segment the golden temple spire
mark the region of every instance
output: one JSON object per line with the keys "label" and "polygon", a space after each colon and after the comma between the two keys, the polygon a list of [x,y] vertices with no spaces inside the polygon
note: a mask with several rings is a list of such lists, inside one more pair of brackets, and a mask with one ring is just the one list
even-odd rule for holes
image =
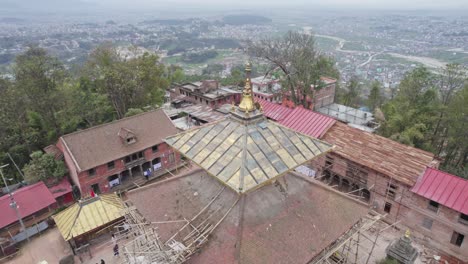
{"label": "golden temple spire", "polygon": [[405,233],[405,237],[408,238],[410,238],[410,231],[408,228]]}
{"label": "golden temple spire", "polygon": [[251,74],[251,63],[247,62],[245,70],[246,74],[246,79],[241,101],[239,105],[239,108],[247,113],[255,110],[256,109],[255,104],[252,93]]}

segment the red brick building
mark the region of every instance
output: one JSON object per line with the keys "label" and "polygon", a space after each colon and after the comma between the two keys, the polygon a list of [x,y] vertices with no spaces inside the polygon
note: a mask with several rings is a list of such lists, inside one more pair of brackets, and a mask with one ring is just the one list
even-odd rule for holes
{"label": "red brick building", "polygon": [[206,105],[212,108],[216,108],[221,106],[225,104],[238,103],[240,102],[240,95],[241,95],[239,91],[232,90],[226,87],[219,87],[219,82],[215,80],[206,80],[204,81],[191,83],[187,83],[179,85],[174,85],[170,92],[171,99],[174,105],[177,107],[177,104],[184,102],[189,102],[195,104],[199,104]]}
{"label": "red brick building", "polygon": [[253,94],[256,99],[264,100],[275,103],[280,103],[282,99],[282,90],[281,85],[279,80],[273,79],[267,77],[261,76],[260,77],[252,78],[251,81]]}
{"label": "red brick building", "polygon": [[178,131],[163,110],[155,110],[87,129],[62,136],[56,145],[64,154],[64,158],[73,182],[85,196],[92,191],[96,193],[104,193],[113,191],[117,188],[128,186],[138,179],[144,179],[143,174],[149,174],[147,178],[158,176],[165,173],[166,169],[175,167],[181,157],[162,141],[165,137],[176,134]]}
{"label": "red brick building", "polygon": [[[329,105],[334,103],[334,101],[336,90],[336,80],[331,78],[325,77],[320,78],[323,86],[319,89],[315,88],[312,84],[310,88],[312,93],[312,99],[308,94],[306,97],[307,104],[305,108],[315,110],[321,107]],[[285,92],[283,96],[282,101],[282,105],[290,108],[294,108],[296,106],[292,100],[290,93]],[[303,98],[302,94],[298,93],[296,96],[299,98]]]}
{"label": "red brick building", "polygon": [[468,181],[459,177],[437,170],[440,161],[431,153],[399,143],[384,137],[357,129],[337,121],[330,117],[299,107],[293,109],[260,100],[267,117],[299,132],[318,138],[335,146],[334,150],[315,160],[309,165],[314,171],[315,178],[328,184],[341,191],[367,202],[372,209],[387,215],[385,221],[393,223],[400,222],[405,225],[425,236],[423,243],[466,262],[468,262],[468,195]]}
{"label": "red brick building", "polygon": [[431,168],[427,168],[424,174],[419,177],[415,185],[404,197],[402,202],[403,206],[400,213],[403,220],[407,225],[423,234],[426,238],[425,241],[433,247],[440,249],[468,263],[468,221],[468,180]]}

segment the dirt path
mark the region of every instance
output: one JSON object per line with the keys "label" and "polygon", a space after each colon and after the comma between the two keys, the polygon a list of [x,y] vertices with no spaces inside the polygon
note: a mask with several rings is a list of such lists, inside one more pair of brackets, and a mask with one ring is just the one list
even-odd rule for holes
{"label": "dirt path", "polygon": [[22,245],[20,251],[17,256],[7,262],[9,264],[25,264],[29,263],[34,264],[38,263],[44,260],[50,263],[58,263],[61,258],[70,254],[72,254],[71,250],[69,246],[64,240],[60,233],[56,227],[47,230],[40,235],[33,237],[29,243]]}

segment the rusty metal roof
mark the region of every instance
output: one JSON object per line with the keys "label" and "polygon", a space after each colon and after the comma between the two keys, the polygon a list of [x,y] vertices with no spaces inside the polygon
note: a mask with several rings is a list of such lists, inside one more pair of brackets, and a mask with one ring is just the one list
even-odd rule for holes
{"label": "rusty metal roof", "polygon": [[239,193],[243,193],[256,188],[332,149],[332,145],[319,140],[296,132],[269,120],[260,114],[253,121],[239,119],[234,116],[229,116],[223,120],[177,134],[166,139],[167,143],[182,154],[197,164],[220,181]]}
{"label": "rusty metal roof", "polygon": [[443,205],[464,214],[468,214],[468,180],[450,174],[433,168],[427,168],[424,174],[418,180],[415,185],[411,190],[412,192]]}

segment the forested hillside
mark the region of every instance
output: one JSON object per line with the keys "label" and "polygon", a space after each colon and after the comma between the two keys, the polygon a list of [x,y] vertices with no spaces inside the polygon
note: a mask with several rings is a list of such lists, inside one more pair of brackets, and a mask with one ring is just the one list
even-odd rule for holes
{"label": "forested hillside", "polygon": [[[30,156],[34,151],[41,150],[49,144],[54,144],[61,135],[107,122],[123,117],[128,113],[134,113],[135,109],[160,107],[163,102],[165,91],[176,76],[181,76],[181,72],[173,67],[167,67],[160,63],[156,55],[145,54],[141,57],[130,59],[123,59],[118,53],[115,48],[109,45],[103,45],[98,48],[90,55],[86,64],[74,76],[71,71],[66,69],[58,59],[50,55],[44,49],[33,47],[15,58],[14,79],[0,79],[0,154],[0,164],[11,163],[6,153],[11,155],[21,169],[30,161]],[[12,165],[5,169],[6,174],[19,180],[19,175]]]}

